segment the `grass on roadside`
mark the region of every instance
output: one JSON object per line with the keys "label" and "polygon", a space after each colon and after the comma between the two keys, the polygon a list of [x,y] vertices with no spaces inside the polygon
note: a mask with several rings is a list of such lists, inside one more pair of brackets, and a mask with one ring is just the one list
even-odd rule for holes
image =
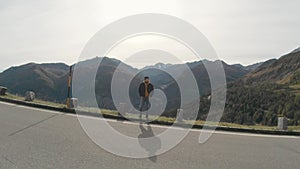
{"label": "grass on roadside", "polygon": [[[65,107],[65,105],[60,103],[58,103],[47,101],[42,100],[38,99],[36,99],[32,102],[30,103],[33,103],[45,105],[56,107],[61,108]],[[24,101],[25,103],[25,98],[21,96],[15,95],[8,93],[6,95],[2,96],[0,96],[1,97],[5,98],[10,99],[21,101]]]}
{"label": "grass on roadside", "polygon": [[[245,125],[230,123],[222,122],[218,123],[214,122],[208,122],[207,124],[211,126],[216,126],[234,128],[250,129],[257,130],[278,130],[277,126],[273,126],[253,125]],[[115,110],[100,109],[96,108],[88,107],[78,107],[78,111],[79,110],[91,113],[100,113],[104,115],[119,116],[119,113]],[[163,122],[172,123],[176,122],[176,119],[171,117],[159,116],[149,115],[149,120],[151,121],[155,120],[159,122]],[[32,103],[46,105],[61,108],[63,108],[67,106],[65,104],[57,103],[35,99]],[[24,97],[19,96],[11,94],[8,93],[8,94],[4,96],[0,96],[0,97],[22,101],[24,101]],[[199,120],[195,121],[189,121],[188,120],[179,123],[192,124],[199,125],[203,125],[207,122]],[[125,118],[130,119],[139,119],[139,114],[126,113]],[[290,131],[300,131],[300,126],[289,126],[288,129]]]}

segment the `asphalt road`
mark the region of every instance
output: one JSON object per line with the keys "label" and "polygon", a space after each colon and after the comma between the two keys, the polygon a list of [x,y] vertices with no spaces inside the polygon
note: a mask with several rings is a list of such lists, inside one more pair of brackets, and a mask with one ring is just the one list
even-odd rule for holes
{"label": "asphalt road", "polygon": [[[10,104],[0,102],[0,168],[7,169],[13,168],[24,169],[31,169],[54,168],[61,169],[66,168],[75,169],[79,168],[116,169],[188,169],[210,169],[208,168],[219,169],[225,168],[232,169],[250,169],[254,168],[279,169],[293,169],[300,168],[300,139],[297,137],[257,135],[249,134],[222,132],[217,132],[204,144],[198,144],[199,131],[194,130],[176,147],[164,154],[155,157],[142,159],[133,159],[120,157],[112,154],[104,150],[91,141],[81,127],[75,115],[68,115],[56,112],[41,110]],[[109,123],[119,131],[128,135],[136,136],[142,133],[139,125],[117,121],[113,121]],[[165,127],[149,125],[155,134],[164,131]]]}

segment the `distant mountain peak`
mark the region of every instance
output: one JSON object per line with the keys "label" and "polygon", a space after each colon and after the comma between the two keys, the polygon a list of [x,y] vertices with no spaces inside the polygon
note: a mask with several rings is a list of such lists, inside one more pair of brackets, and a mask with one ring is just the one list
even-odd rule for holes
{"label": "distant mountain peak", "polygon": [[232,65],[248,71],[252,71],[259,67],[259,66],[263,64],[263,62],[259,62],[257,63],[256,63],[245,66],[241,64],[234,64]]}
{"label": "distant mountain peak", "polygon": [[142,69],[142,70],[151,68],[164,69],[165,69],[173,65],[168,63],[167,64],[159,62],[160,63],[156,63],[155,65],[146,66],[143,68]]}

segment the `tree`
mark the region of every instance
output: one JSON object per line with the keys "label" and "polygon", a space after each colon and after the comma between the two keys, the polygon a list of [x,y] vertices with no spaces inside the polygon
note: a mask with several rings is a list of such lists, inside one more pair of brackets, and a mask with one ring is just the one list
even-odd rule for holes
{"label": "tree", "polygon": [[295,112],[294,115],[294,125],[298,126],[300,121],[300,110],[299,110]]}

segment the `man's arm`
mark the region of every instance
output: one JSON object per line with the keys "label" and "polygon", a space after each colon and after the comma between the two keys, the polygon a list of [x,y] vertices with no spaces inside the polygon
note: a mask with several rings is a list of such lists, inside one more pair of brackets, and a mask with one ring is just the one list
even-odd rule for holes
{"label": "man's arm", "polygon": [[154,92],[154,87],[151,83],[149,84],[150,90],[150,96],[151,98]]}
{"label": "man's arm", "polygon": [[139,95],[140,97],[142,92],[141,89],[142,91],[141,87],[142,89],[142,84],[140,84],[139,87]]}

